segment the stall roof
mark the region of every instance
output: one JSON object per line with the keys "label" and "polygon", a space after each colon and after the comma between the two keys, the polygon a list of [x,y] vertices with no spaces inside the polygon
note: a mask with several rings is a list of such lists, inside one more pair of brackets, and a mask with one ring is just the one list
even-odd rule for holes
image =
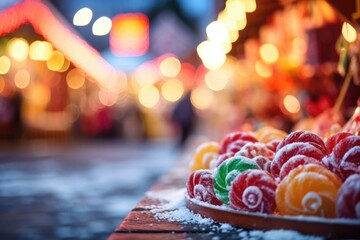
{"label": "stall roof", "polygon": [[77,34],[56,9],[51,6],[48,2],[37,0],[24,0],[14,4],[5,9],[0,10],[0,36],[3,36],[14,31],[24,24],[29,23],[31,24],[37,33],[41,35],[57,49],[63,52],[64,55],[76,66],[80,68],[88,75],[102,85],[106,83],[108,79],[116,77],[116,70],[92,47]]}

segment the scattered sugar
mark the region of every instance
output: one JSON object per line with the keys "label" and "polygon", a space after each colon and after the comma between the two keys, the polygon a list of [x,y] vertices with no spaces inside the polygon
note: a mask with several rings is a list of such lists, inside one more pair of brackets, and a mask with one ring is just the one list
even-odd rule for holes
{"label": "scattered sugar", "polygon": [[[150,211],[158,221],[165,220],[171,222],[179,222],[185,224],[197,224],[205,226],[210,226],[213,232],[209,232],[209,235],[212,235],[216,232],[226,233],[233,232],[239,236],[239,238],[247,240],[260,240],[258,239],[267,240],[320,240],[324,238],[316,236],[303,235],[298,232],[291,230],[271,230],[267,231],[253,230],[248,231],[240,228],[233,227],[232,225],[225,223],[218,223],[210,218],[204,218],[199,214],[195,214],[186,207],[184,197],[185,189],[167,189],[169,190],[157,191],[151,191],[146,194],[149,198],[158,200],[163,204],[150,206]],[[215,236],[211,238],[214,240],[220,239],[219,237]],[[196,229],[206,230],[206,228],[202,227],[201,228],[193,227]],[[218,208],[226,208],[223,206],[218,206]]]}

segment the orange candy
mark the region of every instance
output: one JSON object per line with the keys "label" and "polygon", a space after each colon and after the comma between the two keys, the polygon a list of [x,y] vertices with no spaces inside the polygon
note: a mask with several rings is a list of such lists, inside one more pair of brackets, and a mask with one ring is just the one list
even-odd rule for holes
{"label": "orange candy", "polygon": [[268,143],[274,140],[283,140],[288,134],[282,130],[267,126],[266,126],[259,129],[255,132],[255,136],[258,141],[264,143]]}
{"label": "orange candy", "polygon": [[206,142],[201,144],[196,148],[195,153],[191,162],[190,163],[190,172],[193,172],[200,169],[209,169],[210,165],[210,162],[216,157],[217,157],[219,150],[219,144],[216,142]]}
{"label": "orange candy", "polygon": [[340,179],[333,173],[324,167],[316,164],[308,164],[306,165],[300,166],[290,172],[288,176],[280,183],[276,191],[276,201],[277,207],[281,215],[296,215],[315,216],[331,218],[336,217],[335,210],[335,206],[337,193],[342,183]]}

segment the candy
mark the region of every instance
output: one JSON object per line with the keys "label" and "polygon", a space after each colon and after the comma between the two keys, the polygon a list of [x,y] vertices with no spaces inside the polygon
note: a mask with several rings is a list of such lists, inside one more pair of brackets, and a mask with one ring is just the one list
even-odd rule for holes
{"label": "candy", "polygon": [[209,165],[212,160],[216,157],[219,151],[219,144],[216,142],[206,142],[201,144],[196,148],[195,153],[191,162],[190,163],[190,172],[201,169],[209,169]]}
{"label": "candy", "polygon": [[323,165],[322,162],[317,159],[303,155],[296,155],[292,157],[289,160],[283,164],[280,170],[280,181],[284,179],[290,172],[292,170],[299,166],[308,164],[312,163],[314,164]]}
{"label": "candy", "polygon": [[281,167],[292,157],[298,155],[302,155],[310,157],[316,159],[320,161],[324,156],[323,152],[320,149],[309,143],[303,142],[294,142],[286,145],[276,152],[275,156],[271,163],[271,173],[272,173],[274,177],[278,177],[280,173]]}
{"label": "candy", "polygon": [[252,169],[259,169],[259,167],[256,163],[245,157],[239,156],[235,156],[226,160],[222,163],[215,169],[214,176],[214,187],[215,193],[218,199],[224,203],[228,204],[229,200],[229,194],[230,187],[233,181],[238,174],[247,170]]}
{"label": "candy", "polygon": [[322,159],[324,164],[327,168],[335,173],[344,181],[352,174],[360,174],[360,136],[349,136],[344,139],[337,144],[333,149],[330,155]]}
{"label": "candy", "polygon": [[308,165],[299,166],[291,171],[287,177],[279,184],[276,193],[276,203],[280,214],[285,215],[298,215],[330,217],[329,218],[335,217],[335,205],[337,193],[341,185],[341,180],[333,173],[324,167],[316,164],[306,164]]}
{"label": "candy", "polygon": [[267,147],[274,152],[276,152],[278,146],[282,140],[278,139],[275,139],[267,143],[266,144]]}
{"label": "candy", "polygon": [[230,197],[230,204],[233,208],[246,211],[253,212],[258,212],[271,214],[275,211],[276,207],[275,198],[275,193],[277,186],[275,179],[270,175],[264,171],[260,170],[248,170],[244,172],[239,174],[234,180],[231,186],[229,195]]}
{"label": "candy", "polygon": [[288,144],[296,142],[302,142],[309,143],[314,146],[318,148],[319,150],[323,152],[324,155],[328,154],[327,153],[324,142],[323,141],[319,136],[311,132],[307,131],[295,131],[291,133],[286,137],[284,138],[282,142],[281,141],[277,147],[277,151],[278,151],[283,147]]}
{"label": "candy", "polygon": [[258,141],[264,143],[268,143],[274,140],[283,140],[287,135],[287,133],[283,131],[272,127],[266,126],[259,129],[255,132],[255,136]]}
{"label": "candy", "polygon": [[234,156],[234,153],[230,152],[226,152],[228,153],[221,154],[219,155],[210,162],[210,168],[208,169],[213,170],[216,168],[223,162],[229,158]]}
{"label": "candy", "polygon": [[332,153],[334,147],[342,140],[348,137],[353,136],[354,135],[348,132],[340,132],[331,136],[325,141],[325,145],[327,152],[327,154],[331,154],[331,151]]}
{"label": "candy", "polygon": [[205,202],[209,203],[213,205],[220,205],[222,204],[216,197],[213,187],[213,183],[212,172],[209,170],[198,170],[191,173],[188,178],[186,186],[187,188],[187,192],[190,198],[194,198],[199,200]]}
{"label": "candy", "polygon": [[251,159],[256,157],[261,156],[265,157],[271,160],[272,159],[274,158],[275,153],[267,147],[267,145],[263,143],[257,142],[255,143],[248,143],[243,146],[235,155],[243,156],[247,157]]}
{"label": "candy", "polygon": [[261,169],[266,171],[270,173],[270,169],[271,161],[274,157],[275,153],[267,147],[267,145],[263,143],[258,142],[254,143],[251,142],[246,144],[234,155],[237,156],[244,156],[256,162]]}
{"label": "candy", "polygon": [[353,175],[346,179],[346,180],[343,184],[338,192],[337,198],[336,201],[336,213],[337,217],[342,218],[349,218],[360,219],[360,175],[356,174],[357,175]]}
{"label": "candy", "polygon": [[219,154],[222,154],[230,151],[235,153],[236,152],[244,145],[249,142],[258,142],[258,141],[253,134],[252,134],[248,132],[238,131],[237,132],[233,132],[229,134],[221,141],[220,145]]}

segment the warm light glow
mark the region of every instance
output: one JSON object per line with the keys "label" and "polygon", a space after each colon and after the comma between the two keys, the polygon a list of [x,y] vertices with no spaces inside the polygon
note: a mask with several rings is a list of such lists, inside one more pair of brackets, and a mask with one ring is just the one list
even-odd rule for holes
{"label": "warm light glow", "polygon": [[234,19],[235,20],[240,20],[246,18],[245,7],[241,0],[230,0],[226,1],[226,11],[230,18]]}
{"label": "warm light glow", "polygon": [[225,42],[229,42],[228,30],[227,29],[224,23],[223,23],[219,21],[215,21],[211,23],[206,27],[206,33],[209,40],[221,43]]}
{"label": "warm light glow", "polygon": [[211,41],[204,41],[198,45],[197,50],[198,54],[202,60],[205,67],[209,69],[217,69],[221,67],[224,63],[226,59],[226,55],[222,46],[218,43]]}
{"label": "warm light glow", "polygon": [[275,45],[268,43],[261,45],[259,52],[260,52],[260,56],[264,62],[269,63],[275,63],[279,58],[279,52]]}
{"label": "warm light glow", "polygon": [[125,73],[120,71],[116,73],[117,77],[111,78],[107,80],[107,81],[103,83],[103,88],[108,90],[114,93],[119,93],[117,94],[124,92],[127,88],[127,77]]}
{"label": "warm light glow", "polygon": [[23,89],[27,87],[29,85],[30,81],[30,75],[28,71],[24,69],[22,69],[17,72],[14,77],[14,82],[17,88]]}
{"label": "warm light glow", "polygon": [[84,85],[86,78],[85,80],[85,75],[83,71],[81,69],[75,68],[68,72],[68,73],[66,77],[67,84],[69,87],[70,88],[75,89],[79,89]]}
{"label": "warm light glow", "polygon": [[73,24],[76,26],[85,26],[89,24],[91,20],[93,15],[92,10],[86,7],[84,7],[76,12],[73,18]]}
{"label": "warm light glow", "polygon": [[27,88],[27,90],[25,94],[25,97],[35,106],[42,109],[43,108],[45,108],[49,102],[51,97],[51,94],[49,88],[42,84],[35,84],[37,83],[33,84]]}
{"label": "warm light glow", "polygon": [[354,42],[357,38],[357,34],[356,30],[349,24],[350,23],[344,22],[342,28],[342,34],[346,41],[351,42],[349,43]]}
{"label": "warm light glow", "polygon": [[47,61],[46,63],[49,70],[54,71],[58,71],[62,69],[64,65],[65,61],[64,55],[61,52],[57,51],[53,51],[50,57]]}
{"label": "warm light glow", "polygon": [[14,31],[25,23],[30,23],[33,27],[36,33],[42,36],[46,37],[47,41],[52,43],[54,49],[58,49],[76,66],[82,69],[93,79],[98,83],[99,83],[115,75],[111,73],[116,70],[106,61],[102,58],[98,51],[97,51],[68,27],[47,5],[40,1],[20,1],[17,3],[12,5],[0,12],[2,21],[0,21],[0,35],[5,35]]}
{"label": "warm light glow", "polygon": [[33,60],[44,61],[48,60],[51,56],[52,52],[52,46],[49,42],[45,41],[35,41],[30,45],[29,52],[29,57]]}
{"label": "warm light glow", "polygon": [[118,94],[110,91],[104,90],[106,89],[101,89],[98,95],[100,103],[101,103],[105,106],[113,106],[117,101],[119,97]]}
{"label": "warm light glow", "polygon": [[177,79],[169,79],[171,80],[167,80],[161,87],[161,92],[164,98],[169,101],[171,102],[175,102],[181,98],[184,92],[183,84]]}
{"label": "warm light glow", "polygon": [[14,59],[16,61],[21,62],[25,60],[27,58],[29,50],[29,46],[27,41],[25,39],[21,38],[14,38],[10,40],[7,45],[7,49],[8,55]]}
{"label": "warm light glow", "polygon": [[102,36],[108,34],[110,31],[112,26],[112,22],[111,19],[105,16],[98,18],[94,23],[92,29],[92,33],[97,36]]}
{"label": "warm light glow", "polygon": [[4,74],[8,73],[9,70],[11,66],[11,62],[9,58],[6,56],[1,56],[0,59],[0,74]]}
{"label": "warm light glow", "polygon": [[255,70],[256,72],[260,77],[267,78],[271,77],[272,73],[272,69],[267,65],[263,64],[261,61],[257,61],[255,65]]}
{"label": "warm light glow", "polygon": [[212,91],[209,90],[203,87],[198,87],[194,89],[191,94],[191,101],[193,105],[197,108],[201,110],[207,109],[211,104],[213,101],[214,96]]}
{"label": "warm light glow", "polygon": [[130,14],[119,14],[113,18],[113,24],[110,35],[110,49],[114,54],[124,56],[137,56],[144,55],[147,51],[149,47],[149,21],[147,16],[141,13],[132,13]]}
{"label": "warm light glow", "polygon": [[226,77],[222,77],[223,74],[222,71],[210,71],[206,73],[205,78],[205,83],[208,88],[214,91],[219,91],[223,90],[226,86],[228,82],[228,80]]}
{"label": "warm light glow", "polygon": [[159,103],[160,95],[158,90],[155,86],[151,85],[147,85],[142,88],[141,88],[139,92],[138,97],[139,100],[142,105],[148,108],[152,108],[157,105],[158,101]]}
{"label": "warm light glow", "polygon": [[283,102],[285,109],[289,112],[294,114],[299,112],[300,110],[300,103],[298,99],[294,96],[292,95],[288,95],[284,98]]}
{"label": "warm light glow", "polygon": [[4,91],[5,87],[5,80],[1,75],[0,78],[0,93],[2,93]]}
{"label": "warm light glow", "polygon": [[301,38],[297,37],[299,38],[294,38],[292,42],[292,46],[293,50],[296,54],[305,54],[307,50],[307,45],[306,41],[302,38]]}
{"label": "warm light glow", "polygon": [[64,72],[68,70],[70,66],[70,61],[65,58],[64,57],[64,62],[62,67],[58,70],[56,71],[60,72]]}
{"label": "warm light glow", "polygon": [[153,84],[158,81],[160,76],[159,77],[158,71],[154,64],[150,62],[151,63],[144,64],[137,68],[134,73],[133,76],[134,79],[137,85],[142,86],[149,84]]}
{"label": "warm light glow", "polygon": [[175,57],[171,56],[172,57],[167,57],[163,59],[160,63],[160,71],[163,76],[168,77],[176,77],[179,73],[181,69],[181,64],[179,60]]}
{"label": "warm light glow", "polygon": [[243,4],[245,8],[245,11],[248,12],[254,12],[256,9],[256,1],[254,0],[241,0],[241,1]]}

